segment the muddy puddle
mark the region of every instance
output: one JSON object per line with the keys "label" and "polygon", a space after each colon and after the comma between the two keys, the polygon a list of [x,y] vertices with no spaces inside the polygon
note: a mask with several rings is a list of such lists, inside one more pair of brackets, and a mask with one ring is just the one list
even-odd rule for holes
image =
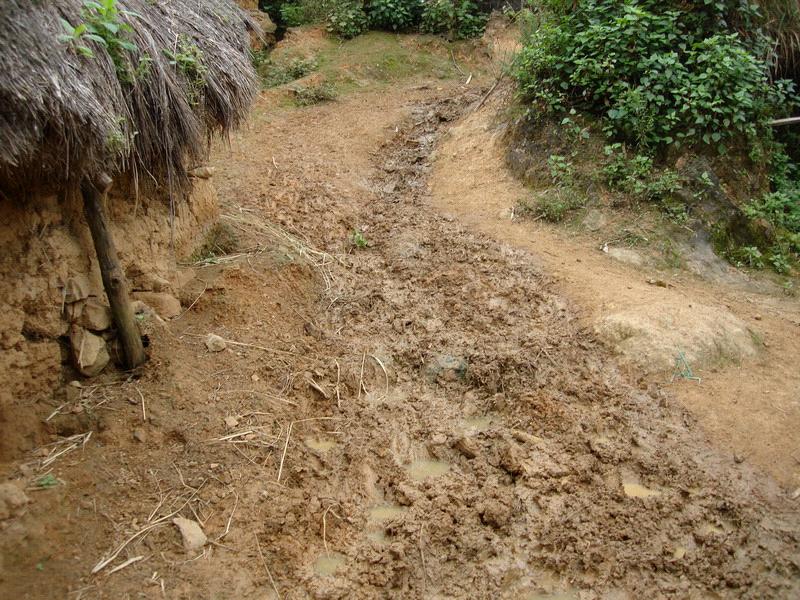
{"label": "muddy puddle", "polygon": [[340,568],[344,566],[347,557],[337,553],[327,553],[318,557],[313,566],[314,573],[323,577],[335,575]]}
{"label": "muddy puddle", "polygon": [[626,496],[633,498],[648,498],[658,496],[662,493],[660,492],[646,487],[638,483],[632,482],[625,482],[623,485],[623,490]]}
{"label": "muddy puddle", "polygon": [[369,523],[378,523],[390,520],[403,515],[407,511],[403,507],[386,504],[372,507],[367,511],[367,515]]}
{"label": "muddy puddle", "polygon": [[435,460],[418,460],[413,462],[407,467],[407,471],[412,480],[419,481],[439,477],[448,473],[450,469],[450,465],[446,462]]}

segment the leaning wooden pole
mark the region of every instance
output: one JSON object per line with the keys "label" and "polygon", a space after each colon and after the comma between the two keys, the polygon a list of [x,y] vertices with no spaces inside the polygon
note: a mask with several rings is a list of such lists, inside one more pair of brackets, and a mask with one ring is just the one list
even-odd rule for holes
{"label": "leaning wooden pole", "polygon": [[103,174],[96,184],[84,178],[80,185],[84,206],[84,212],[92,237],[104,286],[110,305],[113,318],[122,347],[126,368],[132,369],[144,363],[146,358],[140,334],[134,319],[134,313],[130,302],[127,281],[120,265],[112,236],[108,224],[102,202],[102,196],[110,187],[112,182],[110,176]]}

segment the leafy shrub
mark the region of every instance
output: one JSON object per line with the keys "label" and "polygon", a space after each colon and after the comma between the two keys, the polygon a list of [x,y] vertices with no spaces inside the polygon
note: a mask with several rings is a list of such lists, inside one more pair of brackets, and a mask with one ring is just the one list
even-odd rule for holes
{"label": "leafy shrub", "polygon": [[418,24],[421,17],[423,5],[422,0],[370,0],[368,7],[369,24],[373,28],[394,31],[405,31]]}
{"label": "leafy shrub", "polygon": [[559,155],[551,155],[548,159],[548,166],[553,182],[559,185],[567,186],[573,183],[574,175],[574,170],[573,165],[566,157]]}
{"label": "leafy shrub", "polygon": [[563,221],[570,212],[582,207],[586,200],[571,190],[558,189],[552,193],[538,197],[535,201],[534,206],[531,210],[535,213],[537,217],[555,223]]}
{"label": "leafy shrub", "polygon": [[675,193],[682,188],[678,174],[669,169],[655,170],[652,157],[642,154],[636,154],[630,157],[627,148],[622,144],[616,143],[605,147],[604,152],[608,159],[601,172],[607,185],[612,189],[618,190],[641,199],[657,203],[671,220],[682,223],[688,219],[687,207],[683,202],[675,198]]}
{"label": "leafy shrub", "polygon": [[309,20],[307,16],[305,7],[301,4],[285,3],[279,9],[282,23],[287,27],[297,27],[307,23]]}
{"label": "leafy shrub", "polygon": [[331,33],[343,39],[350,39],[359,35],[368,29],[369,21],[361,2],[343,2],[332,10],[328,17],[327,26],[327,30]]}
{"label": "leafy shrub", "polygon": [[338,0],[260,0],[259,9],[265,12],[280,26],[285,27],[295,27],[310,23],[324,22]]}
{"label": "leafy shrub", "polygon": [[122,17],[136,17],[135,13],[118,8],[116,0],[85,0],[81,14],[84,22],[73,27],[69,22],[62,18],[61,23],[65,33],[59,35],[59,41],[68,44],[80,54],[89,58],[94,58],[94,51],[83,42],[87,40],[94,41],[106,50],[113,61],[119,80],[124,83],[131,83],[133,79],[129,53],[137,51],[137,46],[128,39],[133,30],[132,26],[122,21]]}
{"label": "leafy shrub", "polygon": [[480,13],[476,5],[469,0],[430,0],[426,3],[422,16],[421,30],[426,33],[445,35],[451,39],[466,39],[479,37],[483,34],[488,19],[486,15]]}
{"label": "leafy shrub", "polygon": [[294,99],[295,103],[299,106],[309,106],[333,100],[337,97],[337,92],[333,85],[327,82],[323,82],[306,86],[300,86],[293,89]]}
{"label": "leafy shrub", "polygon": [[755,35],[746,40],[727,28],[731,13],[744,20],[756,18],[749,4],[735,0],[706,1],[688,6],[677,0],[645,0],[620,2],[615,0],[580,0],[576,3],[553,0],[544,3],[553,10],[541,14],[539,24],[530,34],[513,68],[523,97],[558,112],[572,107],[603,118],[606,132],[613,137],[653,148],[676,143],[702,142],[723,151],[725,142],[738,137],[755,138],[772,114],[787,108],[794,85],[787,81],[770,82],[763,37]]}
{"label": "leafy shrub", "polygon": [[790,270],[789,257],[800,258],[800,169],[782,150],[774,155],[772,179],[773,191],[751,202],[743,208],[744,214],[751,219],[760,220],[769,224],[774,230],[772,246],[763,249],[768,252],[770,265],[779,273],[784,273]]}
{"label": "leafy shrub", "polygon": [[256,68],[261,77],[264,88],[267,88],[279,86],[301,78],[318,69],[318,63],[312,58],[294,58],[287,63],[277,62],[268,59],[256,64]]}
{"label": "leafy shrub", "polygon": [[774,226],[795,233],[800,233],[800,186],[793,189],[787,189],[769,193],[745,206],[744,211],[748,217],[764,219]]}
{"label": "leafy shrub", "polygon": [[169,60],[170,64],[176,68],[185,78],[188,84],[187,93],[189,103],[193,106],[198,105],[206,84],[207,68],[203,62],[203,52],[188,36],[180,35],[177,41],[175,50],[163,50]]}

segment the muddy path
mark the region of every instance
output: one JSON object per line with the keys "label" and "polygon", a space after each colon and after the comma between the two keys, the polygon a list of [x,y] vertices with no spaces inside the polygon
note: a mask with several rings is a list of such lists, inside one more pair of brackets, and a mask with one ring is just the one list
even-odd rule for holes
{"label": "muddy path", "polygon": [[[429,180],[441,136],[480,99],[482,90],[426,79],[305,109],[258,109],[253,126],[215,156],[225,221],[239,236],[239,251],[197,269],[181,300],[193,309],[174,322],[147,321],[152,363],[139,379],[113,379],[80,391],[81,406],[90,406],[95,436],[82,450],[68,455],[51,469],[62,484],[38,492],[28,512],[3,533],[3,598],[139,598],[794,598],[800,594],[800,522],[795,505],[769,477],[713,448],[681,405],[660,389],[624,374],[531,254],[472,231],[431,207]],[[200,522],[209,541],[202,549],[186,552],[172,520],[177,514]],[[203,342],[209,332],[228,340],[225,350],[210,352]]]}

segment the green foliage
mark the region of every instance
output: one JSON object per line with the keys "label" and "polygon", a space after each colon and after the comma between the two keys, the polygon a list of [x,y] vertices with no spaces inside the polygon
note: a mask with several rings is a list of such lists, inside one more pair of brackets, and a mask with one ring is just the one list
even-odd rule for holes
{"label": "green foliage", "polygon": [[781,228],[793,233],[800,233],[800,186],[792,188],[788,188],[766,194],[760,198],[749,203],[743,210],[748,217],[755,219],[763,219],[775,227]]}
{"label": "green foliage", "polygon": [[334,86],[328,82],[322,82],[306,86],[299,86],[293,89],[294,97],[294,102],[299,106],[308,106],[334,100],[338,95]]}
{"label": "green foliage", "polygon": [[359,249],[364,249],[368,247],[369,243],[368,241],[362,232],[358,230],[354,230],[352,237],[352,242],[355,247]]}
{"label": "green foliage", "polygon": [[745,206],[743,212],[748,218],[769,224],[772,235],[772,246],[763,249],[768,253],[768,262],[777,273],[787,273],[790,269],[790,261],[800,259],[800,168],[790,160],[785,152],[779,151],[775,154],[771,179],[773,190]]}
{"label": "green foliage", "polygon": [[303,6],[299,4],[287,3],[281,6],[279,10],[283,24],[288,27],[296,27],[305,24],[307,21],[306,12]]}
{"label": "green foliage", "polygon": [[354,1],[345,1],[334,8],[328,16],[327,25],[327,30],[331,33],[343,39],[351,39],[359,35],[367,30],[369,25],[369,21],[366,13],[361,3]]}
{"label": "green foliage", "polygon": [[426,33],[446,35],[449,39],[468,39],[482,36],[488,19],[486,15],[480,13],[476,5],[469,0],[430,0],[426,3],[422,16],[421,30]]}
{"label": "green foliage", "polygon": [[283,61],[274,61],[261,55],[257,57],[254,54],[254,64],[260,76],[264,87],[269,88],[279,86],[300,79],[317,70],[319,66],[316,60],[312,58],[293,58],[287,62]]}
{"label": "green foliage", "polygon": [[198,104],[206,84],[207,68],[203,63],[203,53],[199,48],[188,36],[180,35],[177,40],[174,50],[164,49],[164,53],[172,66],[176,68],[185,78],[188,84],[187,94],[190,105],[194,106]]}
{"label": "green foliage", "polygon": [[85,21],[73,27],[67,20],[61,18],[61,23],[65,33],[59,36],[59,41],[68,44],[83,56],[94,59],[94,51],[83,42],[92,41],[100,45],[107,51],[113,62],[119,79],[125,83],[133,82],[133,74],[129,54],[137,50],[137,46],[128,39],[133,30],[132,26],[122,21],[122,17],[137,17],[136,13],[118,9],[116,0],[88,0],[83,3],[82,17]]}
{"label": "green foliage", "polygon": [[268,13],[275,23],[285,27],[296,27],[311,23],[324,22],[330,12],[336,4],[336,0],[293,0],[289,1],[279,0],[262,0],[259,4],[260,9]]}
{"label": "green foliage", "polygon": [[631,195],[637,198],[657,203],[671,220],[681,223],[688,219],[687,206],[674,195],[682,188],[678,174],[669,169],[655,170],[652,157],[642,154],[629,155],[628,149],[622,143],[614,143],[603,148],[607,161],[601,172],[606,184],[611,188]]}
{"label": "green foliage", "polygon": [[574,170],[573,165],[566,157],[559,155],[551,155],[548,159],[548,166],[553,182],[559,185],[565,186],[572,185],[574,178]]}
{"label": "green foliage", "polygon": [[40,489],[48,489],[56,486],[59,484],[59,480],[52,474],[47,474],[40,477],[36,480],[36,486]]}
{"label": "green foliage", "polygon": [[421,18],[423,6],[422,0],[369,0],[367,7],[367,11],[371,28],[393,31],[406,31],[417,25]]}
{"label": "green foliage", "polygon": [[563,111],[571,107],[601,117],[608,136],[652,148],[679,143],[688,144],[703,143],[722,151],[732,139],[743,137],[754,139],[762,134],[769,116],[787,109],[794,85],[787,81],[770,82],[768,63],[763,59],[766,40],[755,34],[746,39],[729,31],[730,17],[751,23],[757,16],[749,4],[735,0],[705,1],[688,6],[677,0],[580,0],[573,2],[550,0],[542,3],[550,10],[541,13],[536,27],[528,36],[513,68],[523,98],[550,110]]}
{"label": "green foliage", "polygon": [[543,196],[537,197],[533,207],[527,209],[532,211],[536,216],[550,222],[556,223],[564,220],[570,212],[582,207],[585,205],[585,199],[571,189],[564,189],[560,188]]}

